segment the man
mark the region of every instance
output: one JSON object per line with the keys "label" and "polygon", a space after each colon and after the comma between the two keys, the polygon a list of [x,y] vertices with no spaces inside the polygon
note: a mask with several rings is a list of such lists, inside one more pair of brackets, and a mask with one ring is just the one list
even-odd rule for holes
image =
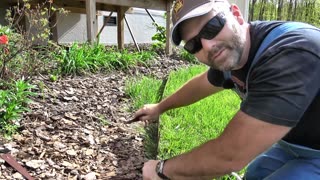
{"label": "man", "polygon": [[[220,137],[211,140],[188,152],[164,161],[152,160],[145,163],[143,169],[143,176],[145,180],[164,179],[210,179],[241,170],[249,164],[245,175],[245,179],[320,179],[320,98],[319,94],[320,80],[320,30],[312,26],[300,27],[284,33],[272,39],[259,56],[257,52],[267,35],[286,22],[258,22],[246,23],[237,5],[230,5],[226,0],[177,0],[173,8],[172,22],[173,21],[172,39],[177,46],[183,40],[185,49],[196,56],[199,61],[211,67],[208,71],[193,78],[176,92],[159,103],[146,105],[134,114],[142,121],[151,121],[158,118],[160,114],[170,109],[186,106],[225,88],[236,88],[245,95],[240,109],[229,123]],[[231,71],[230,79],[225,74]],[[252,67],[254,59],[258,60]]]}

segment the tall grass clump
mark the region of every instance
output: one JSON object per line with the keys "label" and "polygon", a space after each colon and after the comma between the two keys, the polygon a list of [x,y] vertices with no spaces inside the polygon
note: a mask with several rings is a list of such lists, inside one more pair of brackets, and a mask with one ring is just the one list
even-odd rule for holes
{"label": "tall grass clump", "polygon": [[85,72],[89,72],[106,71],[117,69],[127,69],[131,67],[139,64],[148,65],[148,61],[154,59],[155,53],[150,51],[134,52],[130,52],[126,50],[119,51],[112,48],[105,48],[102,44],[96,43],[92,45],[88,43],[81,44],[77,43],[73,43],[69,49],[64,51],[62,55],[60,64],[61,70],[62,75],[72,75],[81,74]]}
{"label": "tall grass clump", "polygon": [[22,113],[28,111],[27,105],[31,100],[30,101],[30,96],[34,96],[36,94],[32,92],[32,90],[35,87],[22,79],[16,81],[12,83],[10,83],[2,81],[0,84],[1,89],[0,92],[0,132],[6,136],[10,137],[12,135],[16,133],[20,125],[19,126],[19,121],[22,117]]}
{"label": "tall grass clump", "polygon": [[[240,100],[236,94],[230,90],[225,90],[202,100],[189,106],[177,109],[171,110],[161,116],[160,130],[159,152],[158,156],[161,158],[169,158],[180,154],[190,150],[199,145],[211,139],[218,137],[239,108]],[[206,70],[204,66],[197,65],[170,74],[164,94],[164,96],[168,96],[178,89],[181,85],[194,76]]]}
{"label": "tall grass clump", "polygon": [[86,71],[90,71],[95,72],[98,68],[97,64],[104,58],[104,50],[101,45],[97,45],[91,46],[89,44],[85,44],[81,45],[77,43],[73,43],[69,49],[70,50],[65,50],[62,55],[60,67],[61,67],[61,73],[69,75],[70,74],[78,74],[83,73]]}

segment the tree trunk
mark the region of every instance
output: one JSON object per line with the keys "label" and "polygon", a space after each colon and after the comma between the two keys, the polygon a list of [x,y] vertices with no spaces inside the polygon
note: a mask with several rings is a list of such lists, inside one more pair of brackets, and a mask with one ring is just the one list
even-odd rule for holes
{"label": "tree trunk", "polygon": [[290,0],[289,2],[287,14],[287,21],[293,20],[292,19],[292,14],[293,4],[293,0]]}
{"label": "tree trunk", "polygon": [[252,0],[251,2],[250,13],[249,17],[249,21],[253,21],[254,19],[254,13],[255,5],[257,0]]}
{"label": "tree trunk", "polygon": [[262,0],[261,3],[261,5],[259,15],[259,20],[265,20],[264,16],[265,14],[266,4],[266,0]]}
{"label": "tree trunk", "polygon": [[295,0],[294,3],[294,8],[292,18],[292,20],[296,20],[297,18],[297,10],[298,0]]}
{"label": "tree trunk", "polygon": [[282,14],[283,4],[283,0],[279,0],[278,3],[278,8],[277,13],[278,17],[277,15],[277,20],[281,20],[282,18]]}

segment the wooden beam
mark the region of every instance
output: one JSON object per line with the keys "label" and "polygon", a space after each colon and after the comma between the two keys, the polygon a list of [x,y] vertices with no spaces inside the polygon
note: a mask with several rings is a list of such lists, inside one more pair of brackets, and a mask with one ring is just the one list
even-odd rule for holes
{"label": "wooden beam", "polygon": [[172,45],[171,41],[172,42],[171,38],[170,34],[171,36],[171,29],[172,25],[171,20],[171,14],[172,16],[171,12],[172,2],[171,0],[167,0],[166,7],[167,16],[166,19],[166,45],[165,52],[167,55],[171,55],[172,53]]}
{"label": "wooden beam", "polygon": [[63,7],[63,9],[72,13],[84,14],[88,13],[87,12],[86,8],[72,7],[66,6],[68,7]]}
{"label": "wooden beam", "polygon": [[86,0],[86,4],[87,20],[87,36],[88,40],[91,44],[95,42],[96,38],[97,26],[96,9],[96,0]]}
{"label": "wooden beam", "polygon": [[[101,3],[106,4],[119,6],[134,7],[147,9],[162,10],[166,10],[166,0],[96,0],[97,3]],[[85,1],[83,0],[77,0],[80,1]],[[171,1],[173,0],[169,0]]]}
{"label": "wooden beam", "polygon": [[[55,4],[59,6],[58,7],[64,8],[64,9],[73,13],[87,14],[86,13],[86,9],[85,5],[78,6],[74,6],[66,4],[63,5]],[[108,5],[97,3],[96,6],[96,10],[103,11],[110,11],[114,12],[118,9],[115,6],[111,5],[110,6]]]}
{"label": "wooden beam", "polygon": [[117,14],[118,21],[117,26],[117,35],[118,45],[118,49],[122,50],[123,48],[124,50],[124,14],[127,9],[127,8],[122,7],[118,7]]}
{"label": "wooden beam", "polygon": [[[123,6],[130,7],[134,7],[147,9],[162,10],[166,11],[166,4],[167,0],[98,0],[94,0],[97,2],[95,3],[100,3],[108,5]],[[80,4],[85,2],[88,0],[53,0],[54,4],[69,4],[71,3],[73,7],[79,7]],[[39,3],[44,2],[44,0],[31,0],[31,3]],[[10,3],[16,3],[22,0],[6,0]],[[174,0],[168,0],[172,2]]]}

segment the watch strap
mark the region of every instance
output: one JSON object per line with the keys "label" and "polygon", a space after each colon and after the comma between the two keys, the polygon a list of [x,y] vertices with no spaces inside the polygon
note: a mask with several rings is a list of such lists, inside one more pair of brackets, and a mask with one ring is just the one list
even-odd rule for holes
{"label": "watch strap", "polygon": [[164,180],[170,180],[170,178],[166,176],[163,172],[164,166],[164,162],[165,164],[166,160],[160,160],[157,165],[156,168],[157,175]]}

